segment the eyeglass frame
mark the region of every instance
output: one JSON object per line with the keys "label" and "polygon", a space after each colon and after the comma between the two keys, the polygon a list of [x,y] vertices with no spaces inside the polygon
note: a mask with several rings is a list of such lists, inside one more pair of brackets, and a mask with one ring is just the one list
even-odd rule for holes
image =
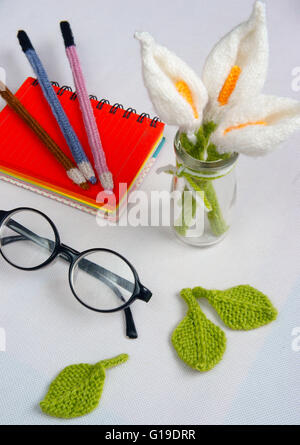
{"label": "eyeglass frame", "polygon": [[[39,210],[27,207],[20,207],[8,211],[0,210],[0,234],[4,223],[8,219],[15,213],[23,211],[28,211],[36,213],[46,219],[53,231],[55,238],[55,246],[49,258],[41,264],[30,268],[19,266],[15,264],[6,257],[2,250],[2,240],[0,237],[0,253],[4,260],[12,266],[20,270],[29,271],[35,271],[47,266],[59,257],[70,263],[68,277],[70,288],[75,298],[84,306],[89,309],[99,313],[112,313],[124,310],[126,325],[126,335],[130,338],[137,338],[138,336],[130,307],[133,302],[137,300],[141,300],[148,303],[152,296],[152,292],[143,285],[140,280],[137,272],[133,265],[123,256],[117,252],[106,248],[96,248],[90,249],[80,252],[62,243],[60,237],[58,229],[52,220],[45,214]],[[115,255],[125,262],[130,269],[135,280],[132,296],[122,305],[116,308],[110,309],[98,309],[93,307],[82,301],[76,293],[72,281],[72,275],[74,268],[80,260],[80,258],[97,251],[106,252]],[[27,231],[32,232],[18,223],[17,224]],[[118,274],[111,273],[116,276]],[[34,235],[39,237],[39,235]]]}

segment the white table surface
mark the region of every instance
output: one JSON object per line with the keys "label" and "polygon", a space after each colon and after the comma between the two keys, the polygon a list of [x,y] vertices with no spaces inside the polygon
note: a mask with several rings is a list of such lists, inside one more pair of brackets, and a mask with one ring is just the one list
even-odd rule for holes
{"label": "white table surface", "polygon": [[[0,352],[0,424],[217,424],[300,423],[299,353],[292,349],[292,330],[300,326],[299,214],[300,192],[300,136],[299,132],[270,156],[257,160],[241,157],[237,169],[239,190],[235,222],[229,235],[220,245],[202,250],[178,244],[168,228],[142,227],[98,227],[94,217],[6,183],[0,182],[0,207],[4,210],[26,205],[44,211],[56,222],[64,242],[80,250],[96,246],[114,249],[125,255],[136,267],[143,283],[154,291],[150,304],[138,302],[132,308],[140,338],[130,341],[124,334],[123,314],[100,315],[87,310],[76,301],[69,290],[66,267],[58,262],[42,271],[29,273],[18,271],[1,260],[0,328],[6,332],[6,352]],[[0,65],[6,69],[8,86],[14,91],[32,71],[17,42],[16,33],[19,28],[27,30],[47,69],[50,78],[62,84],[73,84],[59,29],[59,21],[66,18],[71,22],[91,93],[155,115],[142,82],[139,44],[133,38],[134,30],[148,30],[163,44],[174,50],[200,74],[206,56],[217,39],[251,14],[252,0],[207,0],[95,1],[64,0],[40,1],[2,0],[0,4],[1,28]],[[268,294],[279,311],[278,321],[250,332],[233,332],[223,326],[229,341],[223,361],[210,372],[201,374],[193,371],[180,362],[170,344],[170,335],[187,310],[178,293],[184,287],[201,286],[220,289],[247,282]],[[61,369],[73,363],[92,363],[126,351],[131,357],[125,365],[109,370],[100,406],[88,416],[70,421],[60,421],[43,415],[38,406],[52,380]],[[299,98],[300,92],[292,90],[292,70],[299,65],[299,0],[268,0],[268,20],[271,50],[269,74],[264,92]],[[170,178],[152,171],[142,187],[146,190],[168,190]],[[173,161],[172,140],[176,129],[168,127],[166,131],[167,142],[156,165],[162,166]],[[212,321],[221,324],[215,314],[203,304]]]}

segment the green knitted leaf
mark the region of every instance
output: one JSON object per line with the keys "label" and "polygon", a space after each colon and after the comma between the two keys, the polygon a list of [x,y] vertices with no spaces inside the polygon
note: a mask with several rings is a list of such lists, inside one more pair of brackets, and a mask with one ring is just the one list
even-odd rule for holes
{"label": "green knitted leaf", "polygon": [[224,332],[210,321],[206,317],[200,308],[193,294],[191,289],[182,289],[181,294],[188,306],[188,311],[186,315],[172,334],[172,343],[179,357],[189,366],[199,371],[207,371],[211,369],[222,359],[226,346],[226,338]]}
{"label": "green knitted leaf", "polygon": [[40,405],[43,412],[51,416],[62,418],[72,418],[82,416],[91,412],[98,406],[102,394],[105,378],[105,369],[115,366],[122,363],[126,362],[128,358],[128,354],[122,354],[114,358],[101,361],[95,365],[85,364],[72,365],[65,368],[56,378],[51,384],[48,393]]}
{"label": "green knitted leaf", "polygon": [[200,287],[193,288],[193,295],[197,298],[206,297],[218,313],[220,317],[226,325],[232,329],[239,330],[250,330],[267,324],[277,318],[277,311],[268,298],[268,297],[256,289],[248,285],[240,285],[223,291],[215,290],[207,290]]}

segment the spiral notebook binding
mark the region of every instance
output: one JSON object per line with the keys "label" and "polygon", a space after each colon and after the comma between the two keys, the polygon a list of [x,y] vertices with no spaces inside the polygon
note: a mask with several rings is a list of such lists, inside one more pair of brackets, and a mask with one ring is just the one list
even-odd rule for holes
{"label": "spiral notebook binding", "polygon": [[62,96],[66,90],[67,91],[73,92],[71,87],[64,85],[62,87],[61,86],[57,92],[57,95],[60,96]]}
{"label": "spiral notebook binding", "polygon": [[150,119],[150,115],[147,113],[141,113],[138,118],[137,121],[139,123],[143,123],[143,122],[146,117]]}
{"label": "spiral notebook binding", "polygon": [[124,109],[123,105],[118,103],[114,103],[116,104],[112,105],[109,111],[109,113],[114,114],[116,113],[119,108],[122,109]]}
{"label": "spiral notebook binding", "polygon": [[97,109],[101,110],[104,104],[110,104],[109,100],[105,99],[100,99],[102,100],[98,101],[98,103],[96,107]]}
{"label": "spiral notebook binding", "polygon": [[[95,109],[102,110],[104,104],[111,105],[109,113],[115,115],[118,109],[123,110],[122,118],[129,119],[132,114],[137,114],[136,110],[132,107],[128,107],[125,111],[123,105],[119,103],[111,104],[109,100],[104,98],[99,100],[96,95],[89,95],[90,100],[94,100],[98,102]],[[70,95],[70,100],[75,101],[77,98],[77,94],[75,90],[74,92],[70,86],[64,85],[60,87],[59,83],[55,81],[51,81],[51,85],[58,87],[57,95],[61,96],[67,91],[72,92],[71,97]],[[156,128],[157,123],[161,121],[158,116],[151,118],[149,114],[142,112],[138,117],[135,122],[142,124],[145,118],[151,119],[150,127]],[[37,86],[39,82],[35,78],[32,83],[33,86]]]}
{"label": "spiral notebook binding", "polygon": [[128,108],[124,111],[124,112],[122,117],[128,119],[129,119],[129,118],[132,113],[137,114],[135,109],[130,107]]}

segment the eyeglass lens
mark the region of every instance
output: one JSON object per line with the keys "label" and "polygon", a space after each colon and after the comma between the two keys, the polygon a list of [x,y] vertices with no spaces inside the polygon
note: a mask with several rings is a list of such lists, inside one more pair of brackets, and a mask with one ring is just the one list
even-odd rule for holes
{"label": "eyeglass lens", "polygon": [[54,251],[56,244],[56,239],[54,231],[51,225],[45,217],[38,213],[28,210],[20,210],[9,215],[2,224],[0,232],[0,239],[1,251],[7,260],[16,266],[28,269],[40,266],[47,261]]}
{"label": "eyeglass lens", "polygon": [[134,291],[135,283],[135,278],[133,272],[130,267],[124,260],[114,253],[103,250],[95,250],[87,253],[79,258],[73,266],[71,280],[74,291],[80,300],[88,306],[98,310],[109,310],[117,308],[124,305],[131,297]]}

